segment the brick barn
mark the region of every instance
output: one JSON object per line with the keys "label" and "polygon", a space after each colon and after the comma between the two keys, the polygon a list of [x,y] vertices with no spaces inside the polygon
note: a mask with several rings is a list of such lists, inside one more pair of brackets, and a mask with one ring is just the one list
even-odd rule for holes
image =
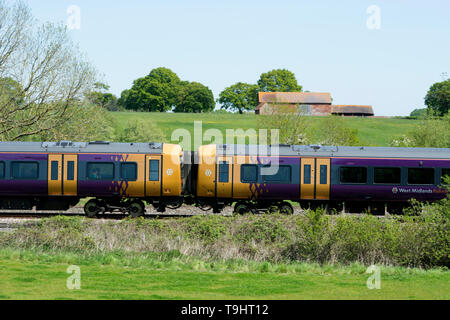
{"label": "brick barn", "polygon": [[374,116],[374,114],[372,106],[354,105],[332,105],[332,101],[330,93],[302,92],[259,92],[259,104],[255,110],[255,114],[267,115],[281,113],[301,113],[306,115],[317,116],[339,115],[344,116],[359,116],[361,117]]}

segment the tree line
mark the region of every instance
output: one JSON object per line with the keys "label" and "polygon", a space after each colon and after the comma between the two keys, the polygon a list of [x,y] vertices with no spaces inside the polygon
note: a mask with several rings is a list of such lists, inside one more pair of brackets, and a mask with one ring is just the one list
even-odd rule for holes
{"label": "tree line", "polygon": [[119,99],[107,91],[109,87],[102,83],[96,83],[95,90],[89,93],[88,97],[91,102],[106,108],[110,111],[127,110],[137,111],[158,112],[204,113],[213,111],[217,103],[221,104],[221,109],[229,111],[242,113],[246,111],[254,110],[258,103],[258,92],[278,91],[283,92],[302,91],[302,87],[297,82],[295,75],[291,71],[284,69],[273,70],[262,74],[257,84],[239,82],[224,89],[216,101],[212,92],[208,87],[198,82],[182,81],[176,73],[165,67],[154,68],[147,76],[135,80],[131,88],[123,91]]}

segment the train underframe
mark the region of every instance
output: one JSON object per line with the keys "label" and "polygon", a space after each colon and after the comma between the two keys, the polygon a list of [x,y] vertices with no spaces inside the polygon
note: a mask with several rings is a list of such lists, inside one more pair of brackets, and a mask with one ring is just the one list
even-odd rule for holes
{"label": "train underframe", "polygon": [[[194,205],[204,211],[211,211],[216,214],[220,213],[228,206],[234,205],[234,213],[239,214],[251,213],[256,214],[277,212],[288,215],[294,213],[293,203],[299,203],[301,210],[315,210],[321,208],[329,214],[350,213],[369,213],[378,215],[391,214],[402,214],[404,209],[410,207],[410,202],[369,201],[346,201],[294,200],[290,201],[278,200],[241,200],[208,198],[204,199],[197,199],[190,197],[179,197],[167,198],[163,197],[147,198],[98,197],[89,200],[84,207],[85,214],[89,217],[94,217],[106,213],[116,213],[129,214],[133,217],[143,216],[145,212],[145,204],[153,205],[157,212],[162,213],[169,209],[179,209],[183,204]],[[81,199],[80,197],[20,197],[0,197],[0,210],[31,210],[35,209],[41,211],[66,211],[78,204]]]}
{"label": "train underframe", "polygon": [[221,213],[225,207],[234,205],[234,214],[244,214],[249,213],[253,214],[278,213],[290,215],[294,213],[293,203],[299,204],[301,210],[314,210],[321,209],[329,214],[352,213],[368,213],[377,215],[394,214],[402,214],[404,209],[411,206],[409,202],[370,201],[348,201],[326,200],[303,200],[293,199],[289,201],[281,200],[243,200],[221,199],[196,199],[196,206],[205,211],[213,211],[213,213]]}

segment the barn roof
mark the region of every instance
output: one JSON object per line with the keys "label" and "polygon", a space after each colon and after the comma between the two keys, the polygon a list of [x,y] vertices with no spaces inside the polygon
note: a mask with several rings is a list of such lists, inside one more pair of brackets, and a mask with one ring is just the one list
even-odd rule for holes
{"label": "barn roof", "polygon": [[363,114],[373,116],[374,112],[372,106],[368,105],[332,105],[332,113],[335,114]]}
{"label": "barn roof", "polygon": [[288,103],[311,104],[331,104],[332,102],[330,93],[306,92],[259,92],[259,103]]}

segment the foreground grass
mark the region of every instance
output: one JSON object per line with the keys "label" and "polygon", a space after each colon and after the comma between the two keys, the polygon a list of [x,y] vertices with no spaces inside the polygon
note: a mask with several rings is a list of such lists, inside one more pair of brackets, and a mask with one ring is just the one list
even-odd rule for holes
{"label": "foreground grass", "polygon": [[[165,254],[137,255],[121,253],[95,255],[91,256],[72,253],[48,253],[40,251],[2,249],[0,253],[0,299],[153,299],[204,299],[213,300],[220,299],[229,300],[252,299],[450,299],[450,272],[440,269],[427,270],[386,267],[381,267],[381,290],[369,290],[366,285],[369,275],[365,274],[366,268],[359,264],[344,267],[334,266],[319,266],[314,264],[294,263],[289,265],[238,261],[204,261],[187,257],[177,254]],[[65,272],[70,265],[78,265],[81,270],[81,290],[68,290],[65,283],[70,275]]]}
{"label": "foreground grass", "polygon": [[[212,113],[208,114],[182,114],[160,113],[112,112],[111,115],[116,121],[117,124],[122,130],[128,121],[137,120],[148,120],[154,121],[159,128],[163,131],[166,136],[166,141],[171,141],[171,136],[173,131],[180,128],[187,129],[191,134],[193,144],[194,121],[202,121],[203,133],[209,129],[219,129],[226,138],[226,129],[242,129],[244,130],[257,128],[258,116],[253,114],[216,114]],[[346,124],[353,129],[358,129],[358,138],[361,145],[370,146],[388,146],[392,139],[402,135],[414,129],[417,124],[417,120],[393,118],[364,118],[350,117],[344,119]],[[322,117],[311,117],[315,128],[325,119]],[[316,130],[314,129],[312,133],[314,135]]]}

